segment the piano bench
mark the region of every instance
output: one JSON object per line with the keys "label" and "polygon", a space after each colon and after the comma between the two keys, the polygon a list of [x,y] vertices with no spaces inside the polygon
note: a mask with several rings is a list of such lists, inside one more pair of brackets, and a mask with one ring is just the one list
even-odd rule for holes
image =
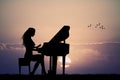
{"label": "piano bench", "polygon": [[21,74],[21,67],[23,66],[27,66],[30,74],[30,61],[28,59],[24,58],[20,58],[18,59],[19,69],[19,74]]}

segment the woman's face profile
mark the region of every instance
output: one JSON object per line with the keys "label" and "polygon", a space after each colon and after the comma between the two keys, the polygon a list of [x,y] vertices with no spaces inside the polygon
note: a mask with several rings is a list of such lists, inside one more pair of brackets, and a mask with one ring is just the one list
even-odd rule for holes
{"label": "woman's face profile", "polygon": [[36,29],[32,28],[27,29],[30,31],[28,31],[31,37],[35,35],[35,30]]}
{"label": "woman's face profile", "polygon": [[35,31],[33,31],[31,35],[32,36],[34,36],[35,35]]}

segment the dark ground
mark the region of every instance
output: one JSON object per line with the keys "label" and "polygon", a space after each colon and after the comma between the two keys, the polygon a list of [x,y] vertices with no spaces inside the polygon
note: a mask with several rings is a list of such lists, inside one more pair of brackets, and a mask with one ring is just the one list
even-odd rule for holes
{"label": "dark ground", "polygon": [[54,76],[50,75],[36,75],[32,76],[28,75],[14,75],[6,74],[4,75],[0,75],[0,80],[120,80],[120,73],[119,75],[117,74],[84,74],[82,75],[83,74],[78,74],[64,75],[58,75]]}

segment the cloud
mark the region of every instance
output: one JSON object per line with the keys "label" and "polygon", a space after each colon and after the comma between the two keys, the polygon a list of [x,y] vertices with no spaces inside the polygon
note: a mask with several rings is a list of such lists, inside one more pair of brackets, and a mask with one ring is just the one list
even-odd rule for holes
{"label": "cloud", "polygon": [[6,49],[6,44],[2,43],[0,43],[0,50],[2,50]]}
{"label": "cloud", "polygon": [[[91,48],[90,46],[88,49],[88,46],[84,47],[85,46],[81,47],[83,46],[79,46],[79,48],[74,49],[71,54],[70,54],[72,59],[72,61],[74,64],[72,65],[77,66],[78,66],[79,63],[80,65],[80,67],[86,67],[84,66],[88,67],[86,66],[91,66],[99,61],[102,61],[107,59],[105,55],[101,55],[103,54],[99,52],[99,50]],[[74,54],[72,54],[73,53],[74,51]]]}
{"label": "cloud", "polygon": [[[116,73],[120,74],[120,69],[119,71],[120,63],[120,59],[119,61],[120,55],[120,43],[105,43],[103,44],[99,44],[79,45],[71,45],[70,48],[70,52],[67,56],[71,59],[71,63],[69,63],[70,67],[66,68],[66,73],[76,74],[80,74],[97,73]],[[0,56],[0,65],[1,67],[0,72],[1,70],[0,74],[9,73],[18,73],[18,58],[24,56],[23,46],[21,44],[15,43],[7,44],[9,43],[0,43],[0,53],[3,53]],[[48,59],[45,59],[47,69],[48,67],[49,69],[49,59],[47,56]],[[61,72],[61,68],[62,67],[58,66],[59,70],[58,72]],[[37,70],[38,72],[40,71],[38,70]],[[8,67],[9,65],[9,69]],[[16,49],[17,48],[19,49]]]}
{"label": "cloud", "polygon": [[24,50],[24,46],[23,48],[22,44],[16,43],[0,43],[0,50]]}
{"label": "cloud", "polygon": [[[24,57],[25,51],[23,45],[18,43],[0,43],[0,74],[18,74],[19,69],[18,71],[19,68],[18,67],[18,58]],[[46,66],[46,70],[48,68],[49,64],[48,62],[50,61],[47,61],[47,57],[45,57],[45,60],[46,64],[45,62]],[[36,73],[40,73],[41,68],[41,65],[38,66],[40,66],[37,70]],[[31,68],[33,68],[34,63],[35,62],[31,63]],[[28,73],[26,70],[25,72],[23,68],[23,73],[28,74]]]}
{"label": "cloud", "polygon": [[119,69],[120,63],[119,59],[120,57],[120,43],[118,42],[112,42],[114,43],[109,43],[93,44],[82,44],[71,46],[71,50],[70,55],[69,55],[73,63],[72,62],[71,67],[68,71],[68,73],[75,73],[84,74],[84,73],[86,74],[91,73],[96,74],[94,73],[102,74],[106,73],[108,74],[115,73],[113,74],[118,74],[120,73]]}

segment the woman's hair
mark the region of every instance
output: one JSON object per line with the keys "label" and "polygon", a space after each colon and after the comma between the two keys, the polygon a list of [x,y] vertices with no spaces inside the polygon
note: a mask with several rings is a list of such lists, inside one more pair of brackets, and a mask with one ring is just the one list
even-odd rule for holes
{"label": "woman's hair", "polygon": [[24,41],[26,38],[30,38],[30,37],[34,36],[35,32],[35,29],[31,27],[29,28],[25,31],[25,32],[22,37],[23,41],[23,45],[24,45]]}

